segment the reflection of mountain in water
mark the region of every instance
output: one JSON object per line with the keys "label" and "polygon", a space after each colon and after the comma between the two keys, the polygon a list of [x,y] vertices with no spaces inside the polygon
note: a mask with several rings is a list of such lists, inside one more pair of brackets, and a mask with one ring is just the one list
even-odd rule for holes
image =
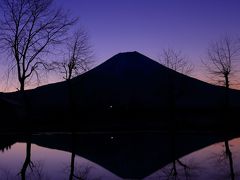
{"label": "reflection of mountain in water", "polygon": [[[179,164],[177,166],[178,175],[176,179],[183,180],[189,179],[190,180],[230,180],[231,176],[228,165],[229,163],[228,158],[225,153],[224,142],[220,142],[209,146],[189,154],[181,158],[181,162],[187,165],[187,169]],[[235,169],[235,180],[240,180],[240,172],[239,168],[240,162],[240,138],[236,138],[229,141],[229,143],[231,146],[234,162],[233,164]],[[175,179],[173,176],[169,176],[172,169],[172,163],[171,163],[147,177],[143,180],[170,179]]]}
{"label": "reflection of mountain in water", "polygon": [[[67,152],[54,149],[45,148],[34,144],[32,144],[31,167],[27,169],[26,174],[26,180],[64,180],[68,179],[71,168],[70,166],[71,154]],[[10,150],[0,153],[0,180],[23,180],[20,175],[20,171],[22,167],[22,163],[25,157],[25,143],[15,143]],[[88,160],[76,155],[75,160],[74,176],[73,180],[77,179],[92,180],[98,180],[102,179],[113,180],[119,180],[122,178],[119,178],[111,172]]]}
{"label": "reflection of mountain in water", "polygon": [[[213,129],[220,128],[226,116],[225,105],[225,93],[224,88],[214,86],[178,73],[167,68],[139,53],[135,52],[117,54],[102,64],[90,71],[73,79],[69,82],[62,82],[44,86],[26,92],[25,100],[29,108],[27,109],[28,119],[22,115],[21,109],[17,111],[19,116],[24,118],[20,122],[26,121],[35,122],[26,124],[41,130],[46,129],[51,130],[59,127],[63,128],[70,127],[77,130],[86,131],[95,131],[136,130],[164,130],[172,127],[174,121],[178,121],[178,129]],[[234,127],[228,120],[235,116],[235,112],[240,106],[240,93],[236,90],[230,90],[228,110],[232,112],[227,114],[228,122],[224,125],[230,125]],[[9,103],[18,101],[21,102],[21,96],[16,93],[0,95],[9,101]]]}
{"label": "reflection of mountain in water", "polygon": [[[130,134],[74,134],[74,146],[76,155],[78,155],[98,164],[121,177],[128,178],[128,177],[137,178],[142,178],[161,168],[171,162],[172,157],[171,150],[171,139],[169,134],[148,133],[134,133]],[[220,136],[203,134],[199,135],[189,134],[178,134],[176,138],[176,157],[178,158],[199,149],[216,142],[223,140]],[[39,145],[39,146],[71,152],[72,150],[72,134],[55,134],[50,135],[32,135],[32,143]],[[24,142],[25,138],[18,135],[15,140]],[[13,141],[10,137],[8,141]]]}

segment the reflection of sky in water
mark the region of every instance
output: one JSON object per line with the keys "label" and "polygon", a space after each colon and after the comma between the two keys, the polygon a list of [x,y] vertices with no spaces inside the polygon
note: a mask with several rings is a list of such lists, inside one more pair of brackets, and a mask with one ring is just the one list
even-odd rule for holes
{"label": "reflection of sky in water", "polygon": [[[190,179],[198,180],[215,179],[230,179],[228,159],[224,154],[225,148],[223,143],[217,143],[192,153],[181,158],[180,161],[189,167],[185,172],[183,167],[177,163],[178,179],[186,179],[186,172]],[[45,148],[32,144],[31,155],[31,159],[35,166],[34,165],[32,173],[29,167],[27,175],[33,179],[37,179],[40,174],[43,179],[60,180],[69,178],[70,166],[71,153],[52,149]],[[12,146],[10,150],[5,150],[4,152],[0,152],[0,179],[20,179],[19,173],[25,159],[26,147],[26,143],[17,143]],[[82,174],[88,170],[87,179],[99,179],[114,180],[121,179],[116,176],[107,170],[96,164],[76,155],[75,160],[75,174]],[[239,173],[240,161],[240,138],[237,138],[230,141],[230,147],[233,154],[234,169],[236,175],[236,179],[240,179]],[[145,178],[145,180],[163,179],[168,179],[167,177],[172,168],[172,164],[170,164],[160,170]]]}
{"label": "reflection of sky in water", "polygon": [[[188,176],[188,179],[201,180],[226,180],[230,179],[229,161],[225,154],[225,147],[223,142],[217,143],[194,152],[179,159],[181,162],[188,166],[187,171],[185,171],[184,167],[177,163],[178,179],[186,179],[186,172]],[[240,179],[240,142],[240,138],[236,138],[229,142],[231,151],[233,156],[233,162],[236,179]],[[151,175],[145,178],[145,180],[164,179],[162,180],[169,179],[175,179],[173,178],[166,178],[168,177],[173,166],[171,163],[160,170],[157,171]]]}
{"label": "reflection of sky in water", "polygon": [[[61,180],[62,179],[68,179],[70,170],[71,153],[66,152],[58,150],[51,149],[45,148],[32,144],[31,153],[31,160],[34,164],[32,173],[29,167],[27,174],[31,173],[31,177],[35,177],[39,176],[39,172],[44,179],[53,179],[53,180],[57,179]],[[26,156],[26,143],[15,143],[11,148],[11,149],[0,153],[0,174],[1,178],[0,179],[4,178],[15,179],[20,179],[20,176],[17,175],[20,171]],[[81,174],[87,171],[89,172],[88,179],[121,179],[116,176],[110,172],[94,163],[87,160],[76,155],[75,158],[75,174]]]}

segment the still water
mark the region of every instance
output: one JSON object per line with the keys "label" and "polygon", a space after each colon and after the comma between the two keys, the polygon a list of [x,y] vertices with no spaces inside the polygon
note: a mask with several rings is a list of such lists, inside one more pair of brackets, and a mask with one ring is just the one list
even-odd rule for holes
{"label": "still water", "polygon": [[[54,149],[45,148],[32,143],[31,152],[32,170],[30,167],[27,171],[26,175],[27,179],[49,179],[53,180],[58,179],[67,179],[69,178],[71,158],[71,153]],[[24,162],[26,154],[26,143],[16,143],[11,147],[12,148],[0,153],[0,177],[4,179],[22,179],[18,174],[20,171]],[[75,173],[77,177],[89,179],[121,179],[109,171],[94,163],[90,161],[79,156],[75,156]]]}
{"label": "still water", "polygon": [[[195,135],[183,134],[172,136],[168,134],[146,133],[124,134],[61,134],[50,134],[18,135],[3,135],[0,139],[2,151],[0,153],[0,179],[19,180],[24,178],[21,173],[27,156],[31,159],[24,175],[26,179],[39,180],[85,179],[94,180],[114,180],[130,178],[150,180],[159,179],[176,179],[194,179],[198,180],[213,179],[230,179],[229,160],[226,155],[224,143],[222,141],[223,137],[209,135]],[[239,179],[240,161],[240,138],[232,138],[229,142],[232,155],[235,179]],[[175,166],[176,174],[173,173],[173,159],[175,159]],[[26,151],[27,143],[30,144],[30,151]]]}
{"label": "still water", "polygon": [[[183,164],[187,166],[186,168],[176,161],[178,176],[177,174],[177,179],[190,180],[190,179],[197,180],[226,180],[231,179],[229,167],[229,161],[226,155],[225,151],[225,147],[223,142],[219,142],[196,151],[185,156],[179,159]],[[240,138],[235,138],[229,141],[232,154],[233,158],[233,163],[235,178],[236,180],[240,180]],[[174,179],[174,177],[170,175],[172,170],[173,164],[171,163],[166,166],[160,169],[152,174],[145,179],[147,180],[162,179]]]}

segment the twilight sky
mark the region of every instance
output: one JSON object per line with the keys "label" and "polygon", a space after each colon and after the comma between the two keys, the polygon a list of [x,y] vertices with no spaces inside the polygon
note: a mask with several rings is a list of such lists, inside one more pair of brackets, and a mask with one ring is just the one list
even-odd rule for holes
{"label": "twilight sky", "polygon": [[209,43],[209,41],[218,39],[226,33],[237,35],[240,31],[240,0],[66,0],[58,0],[56,1],[75,15],[80,17],[80,22],[89,33],[98,60],[102,61],[119,52],[137,50],[153,58],[158,57],[161,49],[170,47],[181,50],[186,54],[190,56],[193,61],[199,61],[199,57],[204,54]]}
{"label": "twilight sky", "polygon": [[173,48],[181,51],[188,56],[191,61],[195,64],[195,70],[192,76],[205,80],[206,78],[201,74],[203,67],[200,59],[205,56],[207,47],[211,41],[217,40],[226,34],[236,36],[240,34],[240,0],[66,0],[56,0],[60,5],[72,12],[73,15],[80,17],[80,24],[88,31],[96,56],[97,64],[109,58],[116,53],[128,51],[138,51],[154,59],[158,59],[160,53],[163,48]]}
{"label": "twilight sky", "polygon": [[160,53],[163,48],[173,48],[181,51],[188,56],[191,61],[195,63],[195,72],[194,76],[203,79],[201,75],[201,68],[200,57],[203,57],[210,42],[218,39],[225,34],[236,35],[240,35],[240,0],[56,0],[56,3],[72,13],[73,16],[79,16],[80,20],[79,26],[83,26],[90,36],[90,41],[94,48],[95,56],[98,64],[106,60],[117,53],[128,51],[138,51],[154,59],[158,58]]}

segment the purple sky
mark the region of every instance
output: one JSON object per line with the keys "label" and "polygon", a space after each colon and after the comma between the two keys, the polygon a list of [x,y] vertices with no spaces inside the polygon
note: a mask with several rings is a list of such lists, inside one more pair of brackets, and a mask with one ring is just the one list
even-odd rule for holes
{"label": "purple sky", "polygon": [[113,55],[120,52],[136,50],[156,59],[159,55],[162,48],[174,48],[182,51],[191,58],[193,62],[200,62],[200,56],[203,56],[210,41],[218,39],[226,33],[236,35],[240,32],[240,0],[66,0],[56,0],[60,5],[72,12],[73,15],[80,17],[80,24],[84,26],[91,38],[91,42],[94,47],[96,57],[100,63]]}
{"label": "purple sky", "polygon": [[[157,60],[163,48],[173,48],[181,51],[188,56],[191,61],[195,64],[195,70],[193,76],[203,79],[202,73],[202,66],[200,58],[205,56],[206,49],[211,41],[216,40],[225,35],[226,33],[235,36],[240,35],[240,0],[55,0],[56,3],[72,13],[73,16],[78,16],[80,20],[79,26],[83,26],[88,33],[94,49],[96,64],[103,62],[112,56],[120,52],[131,51],[137,51]],[[1,68],[1,75],[4,69]]]}

